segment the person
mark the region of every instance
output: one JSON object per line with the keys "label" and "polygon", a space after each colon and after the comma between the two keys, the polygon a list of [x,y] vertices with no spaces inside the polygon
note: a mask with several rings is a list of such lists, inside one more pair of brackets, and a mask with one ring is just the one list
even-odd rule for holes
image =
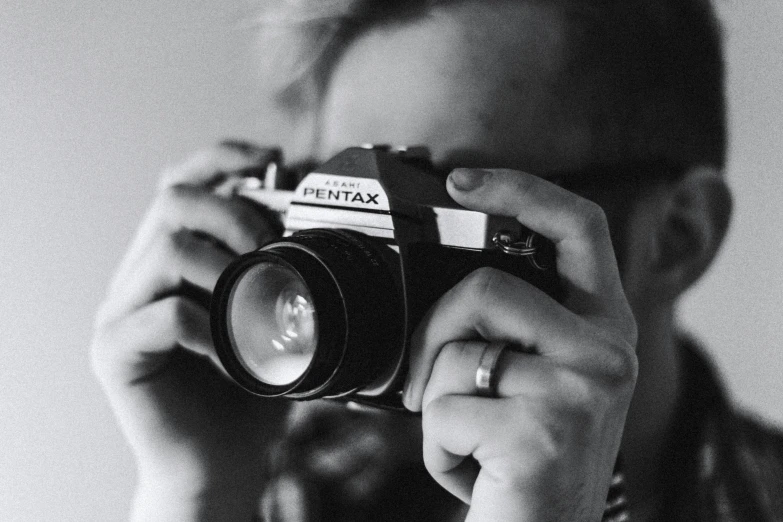
{"label": "person", "polygon": [[[406,406],[422,417],[394,415],[328,401],[303,402],[258,398],[241,390],[222,373],[209,333],[208,298],[220,273],[232,259],[277,237],[266,213],[243,198],[215,192],[214,181],[265,162],[265,149],[233,140],[208,150],[168,172],[98,312],[92,362],[137,460],[138,480],[132,515],[135,520],[526,520],[628,520],[628,511],[607,509],[606,502],[617,454],[621,454],[631,520],[779,520],[783,515],[783,437],[731,408],[699,348],[675,329],[676,300],[709,267],[727,230],[732,200],[724,178],[726,131],[720,31],[708,1],[443,0],[439,1],[303,0],[273,3],[262,19],[262,57],[277,103],[299,130],[296,141],[279,145],[318,162],[346,147],[368,142],[428,146],[437,165],[453,168],[446,185],[454,201],[471,210],[511,217],[553,241],[567,297],[561,305],[518,278],[493,269],[477,269],[438,300],[415,330],[404,396]],[[496,365],[497,385],[490,398],[478,395],[474,378],[484,353],[507,342],[525,350],[504,350]]]}

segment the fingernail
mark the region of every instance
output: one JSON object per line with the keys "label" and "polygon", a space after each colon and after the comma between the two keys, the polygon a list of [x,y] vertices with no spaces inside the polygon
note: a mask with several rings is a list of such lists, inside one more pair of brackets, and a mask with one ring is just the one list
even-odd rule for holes
{"label": "fingernail", "polygon": [[474,190],[483,184],[486,178],[489,173],[485,170],[477,169],[455,169],[450,173],[449,177],[455,188],[461,191],[469,191]]}

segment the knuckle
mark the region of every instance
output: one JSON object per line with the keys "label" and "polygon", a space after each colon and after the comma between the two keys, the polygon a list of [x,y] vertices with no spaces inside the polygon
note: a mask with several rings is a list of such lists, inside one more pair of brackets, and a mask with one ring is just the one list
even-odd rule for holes
{"label": "knuckle", "polygon": [[188,300],[180,296],[170,296],[164,302],[164,322],[168,323],[172,331],[174,338],[181,339],[185,336],[188,330],[191,316],[191,305]]}
{"label": "knuckle", "polygon": [[638,343],[638,326],[633,313],[629,305],[627,305],[625,318],[620,325],[619,330],[624,339],[627,339],[630,347],[630,351],[636,351],[632,348]]}
{"label": "knuckle", "polygon": [[467,297],[477,299],[481,302],[488,298],[494,296],[504,283],[505,279],[505,273],[493,267],[481,267],[470,273],[465,280],[465,284],[463,287],[463,291]]}
{"label": "knuckle", "polygon": [[617,384],[635,384],[638,374],[638,359],[633,347],[625,343],[617,343],[609,344],[609,361],[608,366],[609,374]]}
{"label": "knuckle", "polygon": [[533,482],[537,482],[540,476],[559,463],[567,452],[569,443],[568,431],[565,423],[558,419],[539,411],[538,415],[532,412],[530,417],[524,417],[525,425],[521,424],[511,431],[510,439],[507,441],[508,447],[514,448],[515,454],[531,456],[530,458],[518,459],[507,459],[500,463],[500,474],[515,488]]}
{"label": "knuckle", "polygon": [[436,459],[434,451],[429,448],[425,446],[422,454],[424,467],[430,475],[436,476],[442,471],[436,463]]}
{"label": "knuckle", "polygon": [[96,378],[105,385],[111,381],[119,363],[122,359],[122,354],[128,352],[127,347],[133,343],[134,337],[128,334],[137,330],[128,328],[128,317],[123,317],[104,324],[94,329],[89,351],[89,361],[90,369]]}
{"label": "knuckle", "polygon": [[163,236],[160,240],[155,255],[155,263],[161,279],[166,281],[170,284],[178,284],[184,270],[188,254],[195,241],[188,230],[181,228]]}
{"label": "knuckle", "polygon": [[567,368],[561,368],[556,377],[558,393],[552,395],[557,397],[559,405],[552,410],[560,409],[562,416],[567,418],[571,426],[578,426],[580,431],[587,433],[593,432],[597,421],[602,418],[607,411],[611,410],[616,396],[612,391],[584,374]]}
{"label": "knuckle", "polygon": [[175,183],[164,187],[159,191],[157,199],[158,206],[165,208],[178,205],[190,192],[189,188],[183,184]]}
{"label": "knuckle", "polygon": [[585,376],[566,367],[562,367],[557,371],[555,380],[560,396],[564,397],[567,404],[569,404],[573,409],[578,410],[589,407],[596,402],[597,397],[595,386]]}
{"label": "knuckle", "polygon": [[448,343],[442,347],[435,361],[435,365],[433,371],[433,377],[442,373],[449,375],[457,365],[458,366],[460,361],[464,359],[468,351],[466,343],[455,341]]}
{"label": "knuckle", "polygon": [[533,176],[524,174],[515,171],[513,172],[508,172],[506,178],[509,182],[511,188],[517,197],[527,198],[527,197],[532,195],[540,185],[540,179]]}
{"label": "knuckle", "polygon": [[577,221],[577,225],[584,235],[591,237],[601,234],[608,233],[608,223],[606,215],[602,207],[596,203],[587,199],[580,198],[575,208],[575,216]]}
{"label": "knuckle", "polygon": [[113,307],[109,297],[107,296],[98,306],[93,317],[92,327],[93,335],[97,335],[105,329],[107,324],[109,323]]}
{"label": "knuckle", "polygon": [[430,475],[437,476],[445,471],[439,461],[438,456],[438,449],[435,447],[431,447],[428,443],[423,446],[422,456],[424,467]]}
{"label": "knuckle", "polygon": [[445,404],[447,400],[447,396],[438,396],[431,400],[422,411],[422,429],[425,434],[431,433],[444,424],[445,419],[443,418],[445,409]]}
{"label": "knuckle", "polygon": [[525,431],[519,430],[520,434],[517,443],[532,449],[542,462],[550,462],[555,461],[562,455],[568,443],[566,425],[558,414],[560,409],[553,408],[550,404],[546,404],[546,409],[542,407],[532,413],[532,419],[528,419],[529,426]]}
{"label": "knuckle", "polygon": [[159,191],[154,200],[152,206],[152,215],[162,222],[170,221],[172,217],[177,215],[182,207],[186,199],[192,194],[192,190],[181,184],[166,185]]}
{"label": "knuckle", "polygon": [[638,375],[638,359],[633,345],[624,341],[618,340],[603,341],[600,346],[599,356],[595,359],[598,366],[597,371],[603,378],[610,388],[614,389],[634,386]]}
{"label": "knuckle", "polygon": [[[465,380],[465,367],[474,365],[465,362],[470,358],[476,359],[474,351],[469,349],[468,343],[455,341],[446,344],[439,351],[433,363],[432,370],[426,384],[422,401],[422,408],[426,409],[430,402],[446,394],[463,392],[467,384]],[[475,362],[476,367],[479,362]]]}

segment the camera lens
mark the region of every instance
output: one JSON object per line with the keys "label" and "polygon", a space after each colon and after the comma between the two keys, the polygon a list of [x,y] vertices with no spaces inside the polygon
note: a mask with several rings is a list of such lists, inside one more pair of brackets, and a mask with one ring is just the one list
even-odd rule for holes
{"label": "camera lens", "polygon": [[221,276],[214,291],[211,315],[213,336],[218,354],[227,372],[241,385],[252,392],[264,396],[284,396],[300,399],[341,396],[362,389],[383,389],[383,382],[391,382],[402,366],[405,324],[405,312],[401,286],[398,254],[375,238],[347,230],[309,229],[240,257],[227,268]]}
{"label": "camera lens", "polygon": [[229,300],[227,312],[233,348],[248,372],[261,381],[274,385],[289,384],[302,376],[310,364],[316,348],[317,338],[317,321],[311,295],[304,281],[293,271],[283,266],[266,262],[249,267],[238,279]]}

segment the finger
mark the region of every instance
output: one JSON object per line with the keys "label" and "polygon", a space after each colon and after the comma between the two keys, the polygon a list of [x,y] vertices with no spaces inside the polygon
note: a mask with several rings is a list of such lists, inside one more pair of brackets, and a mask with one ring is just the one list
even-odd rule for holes
{"label": "finger", "polygon": [[[129,267],[133,266],[161,230],[168,231],[184,228],[199,230],[214,237],[216,242],[237,253],[242,253],[258,247],[277,235],[274,226],[270,227],[267,223],[269,211],[243,198],[236,197],[230,198],[215,194],[209,184],[231,173],[263,165],[278,155],[277,151],[258,147],[252,144],[235,140],[227,140],[216,146],[202,151],[181,165],[169,169],[163,174],[159,194],[135,235],[132,244],[112,280],[123,279]],[[234,223],[246,223],[249,233],[244,233],[244,227],[235,227]],[[221,214],[227,207],[228,217]],[[184,185],[189,185],[193,190],[187,190]]]}
{"label": "finger", "polygon": [[276,153],[274,149],[260,147],[252,143],[234,140],[228,140],[198,152],[181,164],[167,169],[161,174],[160,188],[178,184],[189,184],[193,185],[209,183],[217,176],[257,166],[265,165],[271,160],[275,158]]}
{"label": "finger", "polygon": [[[452,493],[471,504],[471,519],[486,520],[541,520],[540,514],[531,513],[538,508],[530,504],[531,499],[540,498],[540,474],[557,449],[533,412],[520,407],[519,402],[512,399],[492,399],[449,395],[432,402],[423,414],[424,445],[423,449],[425,465],[435,480]],[[509,448],[517,454],[526,458],[509,458]]]}
{"label": "finger", "polygon": [[507,341],[565,363],[588,362],[596,356],[588,341],[594,336],[589,323],[560,305],[545,293],[520,279],[496,269],[483,268],[473,272],[440,298],[426,314],[412,336],[408,376],[404,396],[405,406],[415,411],[419,411],[425,385],[429,379],[435,360],[443,346],[453,340],[483,339],[489,341]]}
{"label": "finger", "polygon": [[[424,392],[421,407],[422,411],[426,410],[430,402],[444,395],[476,395],[476,374],[487,343],[483,341],[459,341],[448,343],[440,350]],[[554,368],[550,361],[545,358],[533,356],[506,348],[502,353],[495,367],[498,397],[510,397],[520,395],[533,398],[548,393],[552,385],[557,385],[553,378]]]}
{"label": "finger", "polygon": [[115,279],[110,290],[110,297],[102,306],[97,316],[97,324],[103,324],[114,320],[164,295],[179,292],[183,283],[193,285],[203,291],[204,295],[211,294],[221,273],[235,256],[217,247],[211,242],[199,237],[188,231],[181,231],[167,236],[158,236],[156,245],[148,249],[137,262],[136,266],[126,268],[122,279]]}
{"label": "finger", "polygon": [[[449,395],[441,397],[429,404],[422,416],[422,429],[424,433],[423,456],[425,466],[433,478],[443,487],[466,503],[470,503],[473,486],[480,469],[479,465],[470,457],[478,450],[481,440],[493,440],[489,435],[503,425],[499,407],[500,400]],[[497,439],[497,432],[493,437]]]}
{"label": "finger", "polygon": [[170,231],[185,229],[197,231],[215,239],[237,254],[245,253],[257,248],[273,238],[273,231],[265,215],[254,204],[240,197],[228,198],[216,195],[203,187],[181,184],[171,186],[164,190],[153,206],[151,220],[162,224]]}
{"label": "finger", "polygon": [[172,351],[179,348],[183,348],[195,354],[209,358],[217,367],[222,369],[213,345],[209,325],[209,312],[186,298],[170,297],[150,304],[97,332],[92,347],[92,361],[95,372],[107,387],[121,387],[155,373],[166,364]]}
{"label": "finger", "polygon": [[258,248],[277,236],[276,232],[256,206],[242,198],[225,198],[214,195],[204,188],[179,185],[167,188],[160,194],[146,216],[128,252],[110,283],[110,293],[130,279],[141,261],[160,240],[160,236],[175,235],[184,231],[193,233],[210,242],[216,247],[233,254],[243,253]]}
{"label": "finger", "polygon": [[605,215],[598,205],[539,177],[517,171],[501,169],[488,170],[476,169],[457,169],[449,176],[448,189],[454,200],[468,208],[489,214],[514,217],[524,225],[553,241],[556,247],[558,271],[570,291],[566,305],[577,313],[628,320],[630,313],[622,288]]}
{"label": "finger", "polygon": [[[582,409],[598,412],[606,394],[598,392],[603,388],[592,386],[590,376],[578,369],[552,363],[548,358],[506,348],[499,358],[495,367],[497,398],[520,398],[527,403],[555,404],[575,410]],[[440,352],[424,393],[421,410],[425,411],[432,402],[447,395],[477,396],[476,375],[487,342],[458,342],[447,343]]]}

